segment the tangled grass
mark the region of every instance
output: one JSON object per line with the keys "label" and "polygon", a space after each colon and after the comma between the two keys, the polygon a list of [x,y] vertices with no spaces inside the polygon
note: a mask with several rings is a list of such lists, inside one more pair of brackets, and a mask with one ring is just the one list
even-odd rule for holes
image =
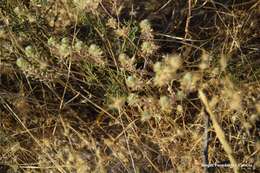
{"label": "tangled grass", "polygon": [[260,6],[259,1],[230,0],[226,1],[218,0],[164,0],[158,1],[126,0],[1,0],[0,6],[0,173],[89,173],[109,173],[132,172],[136,173],[205,172],[256,172],[260,166],[260,142],[259,138],[260,102],[259,19]]}

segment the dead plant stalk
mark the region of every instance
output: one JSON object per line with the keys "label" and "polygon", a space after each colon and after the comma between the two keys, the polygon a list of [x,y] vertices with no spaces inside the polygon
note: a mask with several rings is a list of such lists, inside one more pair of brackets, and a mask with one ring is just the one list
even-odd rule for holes
{"label": "dead plant stalk", "polygon": [[200,99],[204,105],[206,110],[208,113],[210,117],[217,136],[223,147],[225,152],[226,152],[230,161],[231,165],[231,166],[233,169],[234,173],[239,173],[239,167],[237,162],[234,156],[233,157],[233,152],[231,147],[228,141],[226,140],[224,132],[221,127],[217,120],[215,115],[212,111],[208,102],[208,100],[203,91],[201,90],[199,90],[199,95]]}

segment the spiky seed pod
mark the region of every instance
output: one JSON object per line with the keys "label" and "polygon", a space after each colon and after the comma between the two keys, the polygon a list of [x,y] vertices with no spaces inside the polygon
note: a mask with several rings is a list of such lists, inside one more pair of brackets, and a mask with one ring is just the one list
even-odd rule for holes
{"label": "spiky seed pod", "polygon": [[141,32],[145,33],[153,31],[152,30],[151,25],[148,19],[145,19],[141,21],[139,25],[140,25],[141,31]]}
{"label": "spiky seed pod", "polygon": [[94,11],[98,8],[98,6],[101,1],[102,0],[73,0],[75,5],[76,5],[77,8],[81,10]]}
{"label": "spiky seed pod", "polygon": [[150,23],[148,19],[145,19],[141,21],[139,25],[141,30],[141,37],[143,37],[143,39],[148,40],[152,40],[154,38],[153,33],[152,35],[153,30]]}
{"label": "spiky seed pod", "polygon": [[89,47],[88,51],[90,55],[94,56],[95,57],[102,57],[103,53],[99,46],[98,46],[95,44],[91,44]]}
{"label": "spiky seed pod", "polygon": [[171,67],[172,69],[172,70],[176,71],[181,68],[182,64],[182,59],[179,55],[173,54],[172,55],[168,55],[164,56],[165,60],[165,64]]}
{"label": "spiky seed pod", "polygon": [[106,62],[103,56],[103,52],[99,46],[95,44],[91,44],[89,47],[88,52],[90,56],[90,58],[91,58],[97,63],[100,65],[105,66],[106,64]]}
{"label": "spiky seed pod", "polygon": [[74,48],[76,52],[80,52],[82,50],[83,46],[84,43],[80,40],[77,39],[75,43]]}
{"label": "spiky seed pod", "polygon": [[31,78],[40,80],[41,81],[51,81],[56,78],[58,77],[58,75],[55,71],[51,70],[48,70],[46,66],[48,66],[45,64],[39,67],[35,66],[31,64],[26,60],[23,58],[18,58],[16,62],[17,66],[24,72],[27,77],[31,77]]}
{"label": "spiky seed pod", "polygon": [[27,57],[35,57],[35,53],[36,55],[35,51],[31,45],[27,46],[25,49],[25,53]]}
{"label": "spiky seed pod", "polygon": [[159,100],[159,103],[162,111],[168,113],[170,113],[172,110],[172,104],[171,99],[167,96],[161,96]]}
{"label": "spiky seed pod", "polygon": [[153,54],[158,48],[157,44],[156,46],[154,42],[150,41],[144,41],[141,46],[141,50],[144,55],[148,55],[148,56]]}
{"label": "spiky seed pod", "polygon": [[126,99],[123,97],[115,97],[117,98],[112,98],[112,104],[110,104],[110,108],[117,109],[117,110],[121,110],[125,104]]}
{"label": "spiky seed pod", "polygon": [[188,93],[191,92],[195,91],[197,88],[197,84],[200,79],[200,75],[197,73],[188,72],[182,77],[181,82],[181,87],[183,91]]}
{"label": "spiky seed pod", "polygon": [[119,37],[124,37],[122,38],[128,37],[129,33],[129,28],[125,26],[121,27],[120,27],[115,30],[116,35]]}
{"label": "spiky seed pod", "polygon": [[203,51],[201,58],[201,63],[200,61],[199,67],[201,70],[205,70],[205,69],[209,68],[210,62],[210,58],[209,54],[205,51]]}
{"label": "spiky seed pod", "polygon": [[57,40],[53,37],[50,37],[48,40],[48,45],[53,47],[57,45],[58,44]]}
{"label": "spiky seed pod", "polygon": [[153,67],[153,69],[154,71],[159,73],[162,69],[162,63],[160,62],[156,62]]}
{"label": "spiky seed pod", "polygon": [[151,117],[152,119],[152,114],[148,111],[146,110],[142,112],[141,115],[141,121],[144,121],[142,122],[149,120]]}
{"label": "spiky seed pod", "polygon": [[140,99],[138,95],[134,93],[130,93],[127,98],[127,102],[129,106],[137,106],[139,104],[140,100]]}
{"label": "spiky seed pod", "polygon": [[123,70],[127,70],[131,71],[135,69],[134,64],[135,59],[133,58],[130,59],[129,56],[124,53],[122,53],[119,55],[119,59],[120,65],[121,65]]}
{"label": "spiky seed pod", "polygon": [[18,58],[16,62],[16,65],[20,68],[22,69],[20,70],[24,70],[28,68],[29,68],[30,64],[29,62],[22,58]]}
{"label": "spiky seed pod", "polygon": [[175,79],[177,70],[182,67],[182,61],[180,56],[174,55],[168,55],[164,56],[164,61],[162,62],[157,62],[155,63],[153,68],[156,74],[154,80],[155,85],[160,86],[160,87],[165,85],[172,80]]}
{"label": "spiky seed pod", "polygon": [[134,90],[138,90],[142,88],[143,86],[143,81],[138,78],[139,77],[133,76],[129,76],[126,80],[126,84],[130,89]]}
{"label": "spiky seed pod", "polygon": [[107,26],[115,30],[117,29],[118,25],[118,24],[115,18],[109,18],[106,24],[106,26]]}

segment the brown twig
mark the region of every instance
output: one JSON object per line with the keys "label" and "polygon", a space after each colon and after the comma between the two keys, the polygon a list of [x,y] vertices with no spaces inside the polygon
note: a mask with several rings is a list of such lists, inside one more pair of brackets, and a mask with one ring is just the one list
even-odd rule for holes
{"label": "brown twig", "polygon": [[239,167],[235,158],[233,155],[233,152],[231,147],[227,140],[226,140],[224,132],[221,127],[217,120],[216,116],[215,115],[212,111],[207,98],[202,90],[199,90],[199,95],[200,99],[204,105],[206,110],[208,113],[211,119],[213,126],[214,129],[218,138],[224,149],[224,150],[227,154],[231,164],[231,166],[233,169],[234,173],[239,173]]}
{"label": "brown twig", "polygon": [[188,13],[186,22],[185,31],[185,40],[187,38],[189,30],[189,25],[191,17],[191,7],[192,3],[191,0],[189,0],[188,3]]}

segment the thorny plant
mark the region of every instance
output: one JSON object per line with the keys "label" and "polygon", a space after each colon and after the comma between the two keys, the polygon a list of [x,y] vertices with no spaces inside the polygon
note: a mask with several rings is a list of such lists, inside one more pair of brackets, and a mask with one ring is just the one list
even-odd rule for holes
{"label": "thorny plant", "polygon": [[1,0],[0,6],[0,172],[40,173],[59,172],[81,173],[94,172],[133,172],[137,173],[154,172],[236,172],[255,172],[260,166],[259,152],[260,148],[259,133],[260,109],[259,64],[259,24],[258,20],[260,5],[258,0],[245,1],[197,0],[177,0],[147,1],[125,0]]}

